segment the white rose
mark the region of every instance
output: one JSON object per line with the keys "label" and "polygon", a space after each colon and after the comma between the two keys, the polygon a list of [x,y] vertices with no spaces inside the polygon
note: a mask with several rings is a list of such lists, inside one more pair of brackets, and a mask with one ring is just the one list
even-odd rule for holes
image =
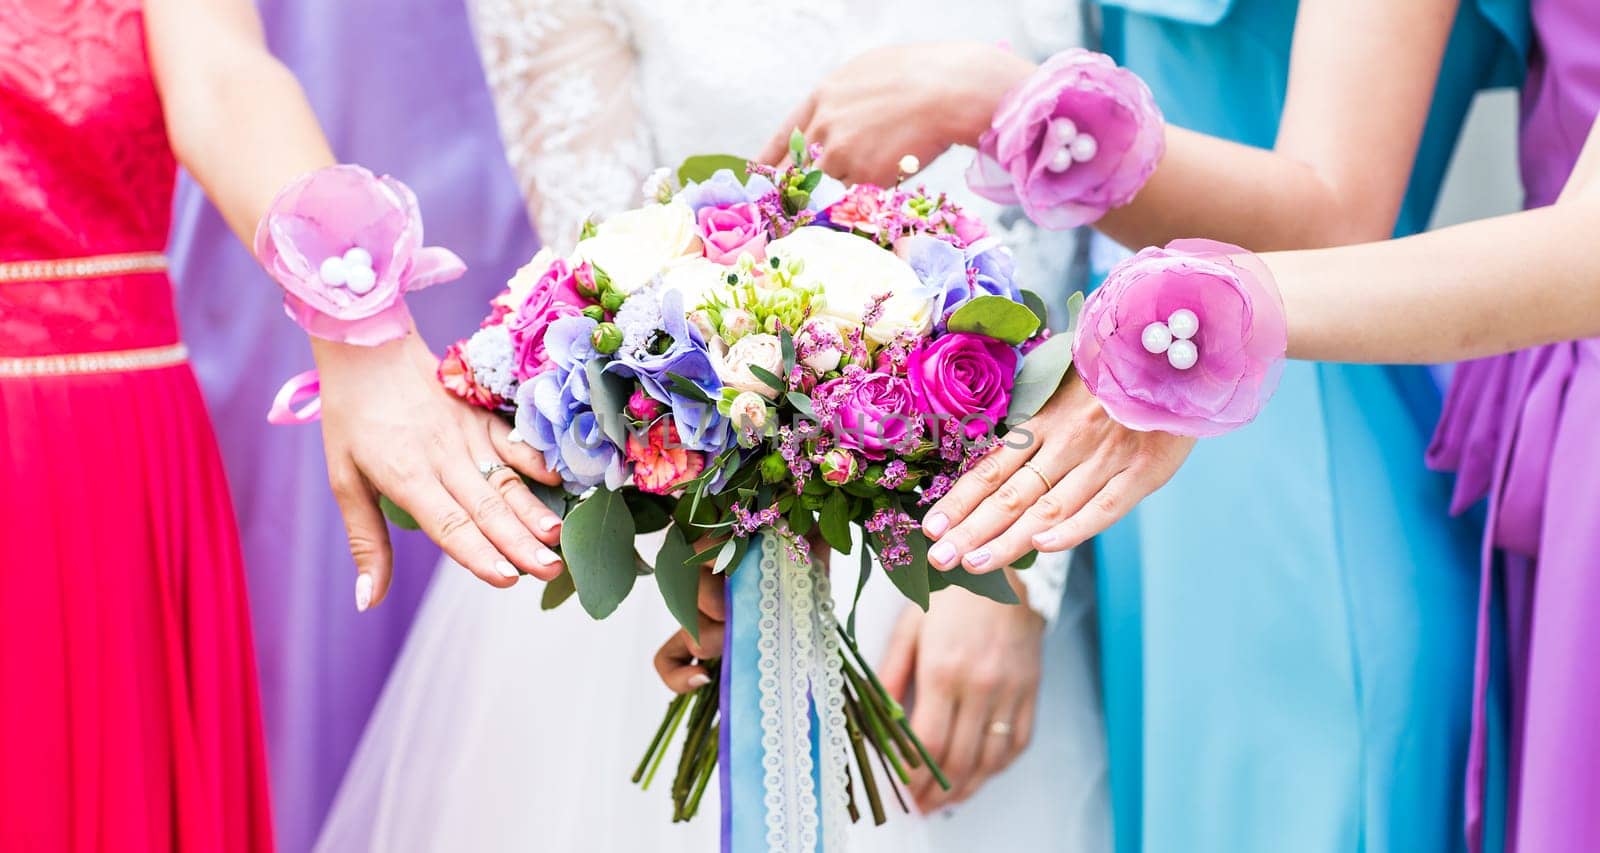
{"label": "white rose", "polygon": [[602,269],[610,276],[613,288],[624,294],[630,294],[646,284],[674,260],[700,251],[700,243],[692,210],[683,202],[676,201],[663,205],[654,204],[616,214],[597,227],[595,235],[578,243],[574,253],[574,262],[588,261]]}
{"label": "white rose", "polygon": [[768,245],[768,255],[785,261],[799,260],[804,264],[796,283],[821,286],[822,300],[816,315],[833,318],[846,328],[859,326],[873,298],[889,292],[878,321],[866,330],[867,339],[884,344],[902,333],[921,334],[930,327],[935,309],[935,294],[925,287],[907,262],[865,238],[819,226],[803,227]]}
{"label": "white rose", "polygon": [[701,256],[690,256],[671,261],[661,275],[662,287],[679,290],[682,294],[685,309],[691,311],[704,305],[708,296],[727,288],[728,268],[710,261]]}
{"label": "white rose", "polygon": [[507,283],[508,292],[497,297],[495,303],[514,309],[519,307],[526,301],[534,286],[547,271],[556,259],[556,253],[547,247],[539,250],[531,260],[520,268]]}
{"label": "white rose", "polygon": [[730,406],[730,418],[737,428],[759,430],[766,425],[768,415],[767,400],[757,393],[746,391],[738,394],[733,400]]}
{"label": "white rose", "polygon": [[750,370],[751,364],[762,368],[781,379],[783,372],[782,347],[779,338],[770,334],[754,334],[742,338],[730,346],[719,338],[713,342],[710,353],[715,371],[724,385],[739,391],[755,392],[770,400],[776,398],[779,392]]}

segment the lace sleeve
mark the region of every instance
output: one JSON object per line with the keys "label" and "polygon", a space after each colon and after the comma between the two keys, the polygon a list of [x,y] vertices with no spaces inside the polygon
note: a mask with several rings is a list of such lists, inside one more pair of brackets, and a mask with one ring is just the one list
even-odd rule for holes
{"label": "lace sleeve", "polygon": [[584,217],[621,210],[636,201],[640,184],[652,165],[650,138],[636,106],[635,57],[624,15],[608,0],[469,0],[469,9],[508,158],[528,205],[529,215],[543,243],[563,252],[572,248]]}

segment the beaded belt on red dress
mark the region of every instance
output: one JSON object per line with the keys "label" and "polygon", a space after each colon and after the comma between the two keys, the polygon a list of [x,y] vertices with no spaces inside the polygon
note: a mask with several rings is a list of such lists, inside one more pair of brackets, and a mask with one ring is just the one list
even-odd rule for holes
{"label": "beaded belt on red dress", "polygon": [[[183,343],[173,342],[157,346],[146,346],[79,352],[56,352],[18,357],[0,356],[0,378],[122,372],[161,368],[183,363],[188,355]],[[165,273],[168,260],[160,253],[148,252],[50,260],[0,262],[0,285],[48,282],[70,282],[98,279],[120,280],[125,277]],[[167,340],[176,340],[175,326]],[[107,286],[118,286],[113,280]]]}

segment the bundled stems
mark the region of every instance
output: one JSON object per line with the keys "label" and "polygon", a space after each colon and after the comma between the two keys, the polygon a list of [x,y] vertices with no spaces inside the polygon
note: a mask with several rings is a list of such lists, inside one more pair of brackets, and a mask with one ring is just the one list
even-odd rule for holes
{"label": "bundled stems", "polygon": [[947,791],[951,789],[950,783],[910,726],[903,708],[890,696],[864,658],[853,640],[842,626],[837,629],[842,641],[851,654],[870,683],[871,689],[866,692],[882,701],[896,729],[908,739],[941,788]]}

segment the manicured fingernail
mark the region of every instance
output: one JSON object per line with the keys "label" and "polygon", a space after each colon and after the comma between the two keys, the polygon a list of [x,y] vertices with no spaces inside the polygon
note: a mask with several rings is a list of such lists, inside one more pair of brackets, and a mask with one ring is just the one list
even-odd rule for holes
{"label": "manicured fingernail", "polygon": [[1037,549],[1047,549],[1056,546],[1060,540],[1059,535],[1052,532],[1045,532],[1034,535],[1032,538],[1033,543]]}
{"label": "manicured fingernail", "polygon": [[981,567],[987,564],[992,556],[990,550],[986,547],[982,547],[970,553],[967,557],[967,562],[974,567]]}
{"label": "manicured fingernail", "polygon": [[932,547],[929,552],[930,559],[936,564],[941,566],[945,566],[953,562],[956,557],[956,551],[953,545],[947,542],[940,542]]}
{"label": "manicured fingernail", "polygon": [[561,519],[553,515],[549,515],[544,517],[538,522],[538,526],[541,533],[548,533],[560,527],[561,525]]}
{"label": "manicured fingernail", "polygon": [[507,435],[505,440],[509,443],[514,444],[521,443],[525,440],[518,430],[512,429]]}
{"label": "manicured fingernail", "polygon": [[926,516],[923,523],[923,528],[927,535],[937,537],[943,534],[947,529],[949,525],[949,519],[943,512],[935,512]]}
{"label": "manicured fingernail", "polygon": [[370,608],[373,594],[373,580],[371,576],[363,573],[358,575],[355,585],[355,602],[358,612],[364,612]]}
{"label": "manicured fingernail", "polygon": [[704,673],[696,673],[689,678],[687,682],[690,688],[697,689],[710,683],[710,676]]}
{"label": "manicured fingernail", "polygon": [[539,548],[536,553],[536,558],[538,562],[544,565],[556,565],[560,563],[560,556],[555,552],[548,548]]}
{"label": "manicured fingernail", "polygon": [[500,560],[495,563],[494,567],[497,572],[504,577],[514,579],[520,577],[520,572],[513,564],[505,560]]}

